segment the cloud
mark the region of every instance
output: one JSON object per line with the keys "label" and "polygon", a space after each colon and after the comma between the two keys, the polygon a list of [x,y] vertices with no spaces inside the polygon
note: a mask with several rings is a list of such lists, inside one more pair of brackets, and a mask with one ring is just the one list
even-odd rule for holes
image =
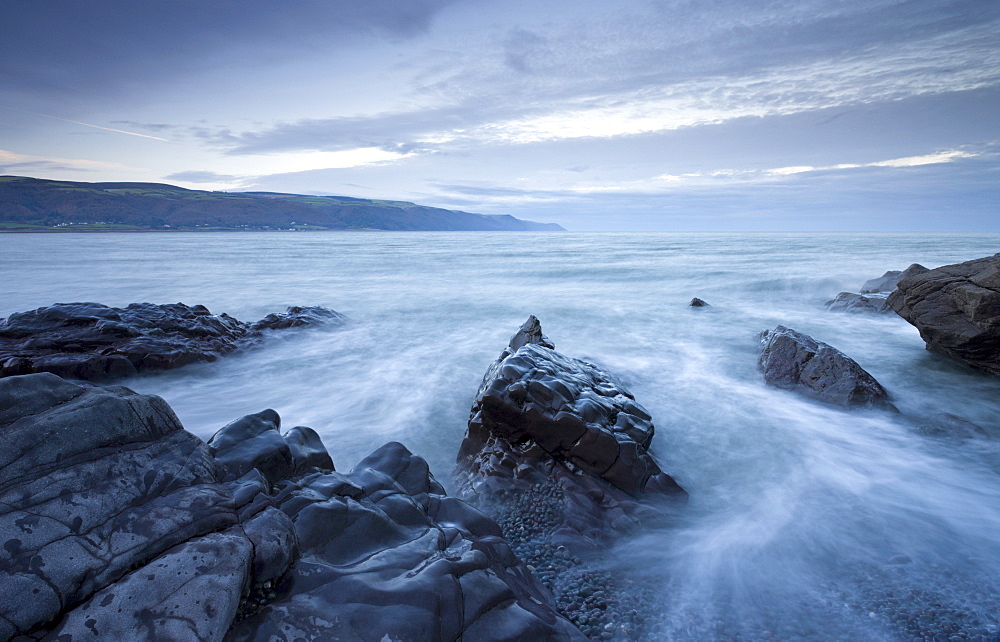
{"label": "cloud", "polygon": [[78,172],[97,171],[97,170],[63,164],[50,161],[35,161],[15,163],[5,163],[0,159],[0,174],[32,175],[47,172]]}
{"label": "cloud", "polygon": [[983,156],[983,152],[971,152],[960,150],[948,150],[929,154],[863,163],[841,163],[823,166],[799,165],[765,169],[745,170],[722,169],[704,172],[692,172],[679,175],[673,174],[663,174],[654,179],[666,186],[674,187],[683,183],[702,183],[706,180],[717,184],[720,180],[743,182],[791,178],[799,175],[818,172],[832,172],[870,168],[906,168],[949,163],[962,159],[970,159]]}
{"label": "cloud", "polygon": [[881,172],[888,169],[911,168],[952,163],[957,160],[978,158],[985,153],[949,150],[930,154],[865,163],[847,163],[818,167],[804,165],[750,170],[720,169],[673,174],[663,174],[651,178],[617,181],[612,183],[593,181],[563,181],[548,182],[542,178],[525,187],[498,186],[490,183],[476,182],[436,182],[431,185],[452,201],[467,205],[474,202],[495,204],[520,205],[531,203],[555,202],[570,203],[594,197],[612,196],[629,197],[653,197],[676,194],[702,189],[722,189],[774,183],[780,181],[787,185],[799,184],[807,174],[832,174],[840,171],[878,168]]}
{"label": "cloud", "polygon": [[170,180],[191,183],[217,183],[221,184],[236,183],[240,183],[249,177],[245,177],[208,171],[193,170],[174,173],[164,177],[166,180]]}
{"label": "cloud", "polygon": [[163,132],[178,129],[180,126],[164,123],[154,123],[125,120],[115,120],[110,123],[151,131]]}
{"label": "cloud", "polygon": [[275,60],[310,55],[365,38],[406,39],[425,32],[434,16],[451,0],[366,0],[362,2],[331,2],[327,0],[299,0],[292,2],[225,0],[174,0],[170,2],[136,2],[132,0],[102,0],[96,3],[73,0],[47,0],[43,2],[5,2],[3,19],[0,23],[0,73],[6,88],[38,96],[105,95],[119,87],[148,85],[150,81],[180,75],[202,68],[211,61],[225,58],[227,65],[239,64],[246,67]]}
{"label": "cloud", "polygon": [[975,157],[980,154],[966,152],[958,150],[952,150],[932,154],[893,159],[866,164],[860,166],[877,167],[909,167],[950,162],[956,159]]}
{"label": "cloud", "polygon": [[227,130],[203,129],[196,133],[207,143],[226,149],[230,155],[238,155],[300,150],[337,152],[369,147],[400,154],[433,151],[463,135],[465,128],[475,125],[469,114],[486,108],[469,109],[463,106],[456,106],[402,113],[376,115],[369,117],[351,117],[324,119],[306,119],[295,122],[279,124],[264,130],[237,133]]}
{"label": "cloud", "polygon": [[548,49],[546,39],[531,31],[521,28],[515,28],[510,31],[503,43],[505,64],[510,68],[521,73],[532,73],[532,59],[544,55]]}
{"label": "cloud", "polygon": [[[726,3],[733,15],[707,27],[707,41],[720,45],[705,67],[680,50],[694,39],[697,25],[673,27],[672,38],[657,37],[638,22],[581,27],[581,33],[538,33],[521,28],[507,31],[495,59],[488,55],[457,70],[443,81],[421,88],[438,103],[410,110],[340,118],[291,120],[254,130],[206,132],[206,139],[236,154],[312,149],[332,151],[367,146],[407,153],[460,152],[480,147],[591,138],[621,138],[718,125],[740,119],[779,117],[828,109],[848,108],[1000,86],[1000,52],[995,35],[1000,25],[1000,10],[981,8],[977,20],[951,8],[939,9],[921,1],[924,11],[904,15],[897,3],[881,2],[869,9],[847,2],[852,11],[824,9],[822,3],[779,4],[791,14],[740,12]],[[726,38],[753,39],[753,48],[736,52]],[[896,19],[875,27],[866,22],[892,13]],[[830,27],[842,37],[836,41],[823,30]]]}
{"label": "cloud", "polygon": [[130,171],[136,169],[119,163],[86,159],[80,159],[53,157],[45,157],[18,153],[0,149],[0,166],[6,171],[29,171],[33,172],[44,171],[122,171],[126,170]]}
{"label": "cloud", "polygon": [[669,188],[648,183],[628,185],[614,191],[493,187],[488,184],[435,184],[442,193],[434,198],[434,204],[490,213],[509,211],[522,218],[556,222],[571,230],[784,230],[821,231],[908,230],[1000,230],[996,204],[1000,197],[995,168],[982,160],[983,156],[949,162],[912,165],[907,172],[898,168],[873,166],[859,171],[818,171],[766,178],[761,171],[756,180],[727,173],[700,181],[681,182]]}
{"label": "cloud", "polygon": [[782,176],[787,176],[809,172],[845,170],[877,167],[894,168],[914,167],[952,162],[957,159],[973,158],[981,154],[957,150],[950,150],[925,155],[905,157],[866,163],[842,163],[834,165],[815,167],[806,165],[785,167],[763,170],[756,173],[761,175]]}

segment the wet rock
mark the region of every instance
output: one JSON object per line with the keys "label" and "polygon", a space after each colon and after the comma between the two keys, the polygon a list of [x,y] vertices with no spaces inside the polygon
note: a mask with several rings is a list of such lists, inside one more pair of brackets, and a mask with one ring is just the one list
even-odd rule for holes
{"label": "wet rock", "polygon": [[221,640],[237,611],[252,556],[252,548],[246,538],[235,528],[221,533],[212,533],[182,543],[168,551],[140,571],[131,573],[95,594],[83,604],[67,613],[53,629],[48,638],[59,640]]}
{"label": "wet rock", "polygon": [[[492,470],[508,469],[504,477],[513,478],[518,466],[552,461],[605,482],[635,498],[642,496],[647,487],[656,492],[683,494],[679,486],[660,469],[647,450],[654,434],[651,417],[618,379],[589,363],[561,355],[541,333],[537,318],[532,316],[512,338],[510,344],[489,369],[481,385],[471,413],[468,430],[459,455],[459,467],[478,477],[486,476],[484,466]],[[489,443],[509,452],[494,464],[483,459],[484,449]],[[525,341],[526,335],[535,339]]]}
{"label": "wet rock", "polygon": [[927,271],[927,268],[919,264],[912,264],[903,271],[895,270],[888,271],[881,277],[866,281],[860,290],[860,294],[881,293],[890,293],[896,288],[899,281],[904,278]]}
{"label": "wet rock", "polygon": [[210,446],[184,430],[165,401],[122,388],[70,383],[50,373],[0,378],[0,584],[6,591],[0,603],[0,640],[15,637],[66,639],[291,639],[298,636],[310,639],[581,639],[579,632],[555,611],[552,595],[532,576],[503,539],[495,522],[458,499],[447,497],[422,460],[397,443],[386,444],[345,475],[334,471],[329,455],[320,456],[321,441],[309,428],[296,427],[281,437],[277,412],[265,411],[239,419],[218,432]]}
{"label": "wet rock", "polygon": [[5,586],[5,599],[0,601],[0,640],[56,625],[55,630],[70,633],[98,632],[107,639],[172,638],[187,630],[187,636],[219,637],[235,614],[244,586],[253,582],[251,563],[253,545],[239,526],[261,510],[265,489],[259,478],[221,484],[209,448],[199,439],[183,430],[172,410],[158,397],[137,394],[124,388],[102,388],[72,384],[50,373],[0,379],[0,585]]}
{"label": "wet rock", "polygon": [[859,293],[847,292],[841,292],[834,299],[827,302],[826,307],[831,311],[854,312],[862,312],[882,314],[887,314],[893,311],[887,300],[889,293],[894,290],[899,280],[928,270],[920,264],[913,264],[903,271],[896,270],[888,271],[881,277],[866,281]]}
{"label": "wet rock", "polygon": [[888,304],[902,317],[917,328],[928,350],[994,375],[1000,375],[1000,253],[993,256],[941,267],[908,276],[900,280],[896,290],[889,296]]}
{"label": "wet rock", "polygon": [[699,298],[695,297],[690,301],[689,306],[692,307],[711,307],[710,304]]}
{"label": "wet rock", "polygon": [[773,331],[764,331],[757,336],[760,342],[758,365],[767,383],[781,388],[798,391],[820,401],[846,407],[874,407],[896,410],[889,400],[888,392],[866,371],[853,360],[835,348],[801,333],[779,325]]}
{"label": "wet rock", "polygon": [[[640,595],[612,573],[589,573],[585,560],[646,523],[663,522],[675,508],[674,501],[686,499],[686,493],[655,461],[647,451],[655,430],[650,416],[618,379],[590,363],[560,355],[542,333],[537,319],[531,316],[494,363],[489,366],[476,398],[456,466],[457,493],[498,520],[505,537],[555,595],[560,607],[587,635],[601,635],[604,625],[625,626],[638,637],[643,627],[616,605],[642,604]],[[612,601],[577,595],[580,590],[593,590],[598,584],[616,596]]]}
{"label": "wet rock", "polygon": [[274,503],[293,520],[304,558],[292,569],[289,591],[234,627],[229,636],[236,640],[305,639],[394,639],[583,639],[573,626],[554,611],[551,595],[530,573],[505,542],[496,523],[464,502],[446,496],[422,460],[397,443],[388,443],[360,463],[348,474],[318,473],[283,483]]}
{"label": "wet rock", "polygon": [[283,436],[279,433],[280,418],[274,410],[268,409],[256,414],[245,416],[223,427],[208,442],[215,459],[224,467],[226,479],[235,479],[243,476],[251,470],[256,469],[272,484],[282,479],[315,471],[328,472],[334,469],[332,459],[324,447],[317,433],[308,427],[296,427]]}
{"label": "wet rock", "polygon": [[0,377],[47,372],[70,378],[94,381],[108,381],[135,375],[140,372],[170,369],[197,362],[213,361],[236,350],[250,346],[261,340],[261,330],[342,322],[343,316],[323,308],[290,308],[283,315],[270,315],[256,324],[243,323],[225,314],[213,315],[202,305],[134,303],[124,308],[114,308],[95,303],[70,303],[53,305],[26,312],[13,314],[0,323]]}
{"label": "wet rock", "polygon": [[881,314],[891,313],[892,309],[887,304],[887,294],[869,294],[867,295],[848,292],[841,292],[834,299],[827,302],[825,307],[832,311],[857,312],[869,312]]}
{"label": "wet rock", "polygon": [[338,325],[347,321],[345,316],[332,310],[318,306],[303,307],[299,306],[291,306],[283,313],[273,313],[266,316],[252,325],[253,330],[270,330],[309,326],[330,325]]}

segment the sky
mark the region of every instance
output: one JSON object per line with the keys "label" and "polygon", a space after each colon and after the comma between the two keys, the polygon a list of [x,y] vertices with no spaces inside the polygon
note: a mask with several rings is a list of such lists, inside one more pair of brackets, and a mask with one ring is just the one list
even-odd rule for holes
{"label": "sky", "polygon": [[561,224],[569,230],[894,231],[1000,231],[1000,3],[996,0],[296,0],[0,0],[0,173],[64,180],[165,182],[193,189],[236,191],[257,190],[380,198]]}

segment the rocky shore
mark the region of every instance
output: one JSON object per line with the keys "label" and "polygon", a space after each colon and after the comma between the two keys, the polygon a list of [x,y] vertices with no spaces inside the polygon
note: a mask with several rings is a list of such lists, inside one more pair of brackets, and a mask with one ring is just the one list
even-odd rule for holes
{"label": "rocky shore", "polygon": [[557,611],[551,594],[512,551],[495,522],[462,501],[447,496],[422,459],[397,443],[385,444],[347,473],[336,472],[315,431],[299,426],[281,435],[278,414],[268,410],[236,421],[221,429],[207,444],[184,430],[165,401],[122,388],[73,383],[45,373],[0,379],[0,541],[0,583],[6,594],[0,605],[0,639],[234,640],[307,639],[582,639],[582,635]]}
{"label": "rocky shore", "polygon": [[[247,415],[224,426],[206,442],[186,431],[164,399],[101,383],[140,372],[206,361],[260,343],[267,332],[296,326],[338,325],[344,317],[324,308],[294,308],[249,324],[200,306],[135,304],[123,309],[79,302],[13,315],[0,325],[0,583],[0,640],[184,639],[245,640],[343,639],[348,640],[470,639],[639,640],[662,636],[652,586],[597,563],[610,549],[652,525],[668,528],[684,516],[688,493],[649,451],[656,432],[652,416],[617,377],[594,364],[559,353],[533,315],[519,328],[487,371],[476,393],[453,473],[455,496],[448,496],[423,459],[395,441],[382,445],[348,472],[339,471],[317,432],[301,425],[282,431],[281,418],[271,409]],[[861,289],[884,289],[886,304],[918,328],[929,349],[994,375],[1000,372],[1000,254],[962,264],[888,274]],[[813,338],[782,326],[760,333],[758,365],[765,383],[840,407],[895,411],[889,392],[852,358]],[[659,435],[656,451],[670,453],[670,435]]]}
{"label": "rocky shore", "polygon": [[289,307],[284,313],[273,313],[254,323],[242,322],[226,314],[214,315],[202,305],[135,303],[121,309],[95,303],[70,303],[54,305],[11,315],[0,323],[0,377],[45,372],[87,381],[110,381],[136,375],[141,372],[171,369],[197,362],[210,362],[230,353],[259,344],[268,331],[299,327],[342,324],[346,319],[337,312],[321,307]]}

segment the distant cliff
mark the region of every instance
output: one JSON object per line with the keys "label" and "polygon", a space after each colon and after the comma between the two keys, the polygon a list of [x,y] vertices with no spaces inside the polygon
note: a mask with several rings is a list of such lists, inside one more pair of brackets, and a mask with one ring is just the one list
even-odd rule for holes
{"label": "distant cliff", "polygon": [[0,176],[0,231],[37,230],[87,230],[98,231],[187,230],[191,231],[288,229],[307,230],[367,229],[421,231],[559,231],[564,229],[557,224],[532,222],[505,215],[486,215],[417,205],[409,202],[374,200],[336,196],[316,196],[261,192],[209,192],[156,183],[95,183],[56,181],[14,176]]}

